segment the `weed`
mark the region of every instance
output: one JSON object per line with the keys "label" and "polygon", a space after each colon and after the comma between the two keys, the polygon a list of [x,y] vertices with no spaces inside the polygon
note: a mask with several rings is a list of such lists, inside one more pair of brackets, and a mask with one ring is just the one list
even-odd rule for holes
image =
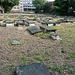
{"label": "weed", "polygon": [[53,68],[58,71],[60,70],[60,66],[58,64],[57,67]]}
{"label": "weed", "polygon": [[45,57],[45,60],[49,60],[50,58],[49,57]]}
{"label": "weed", "polygon": [[48,71],[51,72],[51,70]]}
{"label": "weed", "polygon": [[22,62],[21,65],[27,65],[27,64],[26,60],[25,62]]}
{"label": "weed", "polygon": [[69,59],[73,57],[73,54],[70,54],[66,57]]}
{"label": "weed", "polygon": [[36,52],[38,53],[35,53],[35,55],[40,55],[40,52]]}
{"label": "weed", "polygon": [[9,42],[8,45],[11,46],[12,46],[11,42]]}
{"label": "weed", "polygon": [[68,62],[68,60],[65,60],[65,62]]}
{"label": "weed", "polygon": [[49,36],[48,35],[47,33],[41,33],[38,37],[42,38],[43,39]]}
{"label": "weed", "polygon": [[17,51],[20,52],[20,50]]}
{"label": "weed", "polygon": [[43,60],[42,57],[35,57],[36,60],[42,61]]}
{"label": "weed", "polygon": [[75,69],[70,68],[68,72],[68,73],[73,74],[75,73]]}
{"label": "weed", "polygon": [[11,67],[15,66],[13,65],[15,64],[11,64]]}
{"label": "weed", "polygon": [[25,53],[25,50],[22,50],[21,53]]}
{"label": "weed", "polygon": [[47,68],[48,69],[52,68],[52,65],[48,65]]}
{"label": "weed", "polygon": [[49,55],[49,51],[44,52],[48,55]]}
{"label": "weed", "polygon": [[23,60],[27,58],[23,56],[22,58],[21,56],[21,60]]}
{"label": "weed", "polygon": [[33,63],[34,63],[38,62],[34,59]]}

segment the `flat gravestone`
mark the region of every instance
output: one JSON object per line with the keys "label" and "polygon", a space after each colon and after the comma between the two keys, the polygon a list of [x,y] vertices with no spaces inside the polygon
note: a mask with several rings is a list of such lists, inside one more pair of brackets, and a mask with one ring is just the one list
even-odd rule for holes
{"label": "flat gravestone", "polygon": [[35,26],[35,22],[33,21],[27,21],[29,27],[30,26]]}
{"label": "flat gravestone", "polygon": [[55,32],[57,29],[49,27],[50,26],[40,26],[40,29],[44,32]]}
{"label": "flat gravestone", "polygon": [[11,44],[14,45],[20,45],[20,41],[17,39],[11,39]]}
{"label": "flat gravestone", "polygon": [[39,63],[35,64],[27,65],[16,67],[16,75],[51,75],[44,64],[42,63]]}
{"label": "flat gravestone", "polygon": [[61,36],[57,33],[51,33],[51,37],[55,40],[63,40],[59,37]]}
{"label": "flat gravestone", "polygon": [[17,27],[18,26],[21,25],[25,25],[25,23],[20,21],[16,22]]}
{"label": "flat gravestone", "polygon": [[31,26],[33,27],[28,28],[28,30],[32,35],[36,33],[42,32],[40,29],[35,26]]}
{"label": "flat gravestone", "polygon": [[6,22],[6,27],[14,27],[14,25],[13,21],[6,21],[5,24]]}

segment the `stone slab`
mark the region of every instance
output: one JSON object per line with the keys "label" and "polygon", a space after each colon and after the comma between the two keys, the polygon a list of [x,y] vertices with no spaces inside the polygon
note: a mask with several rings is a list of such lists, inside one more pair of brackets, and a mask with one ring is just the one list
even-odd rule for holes
{"label": "stone slab", "polygon": [[63,40],[59,37],[61,36],[57,33],[51,33],[51,37],[55,40]]}
{"label": "stone slab", "polygon": [[6,24],[6,27],[14,27],[14,24]]}
{"label": "stone slab", "polygon": [[27,30],[32,34],[38,33],[43,31],[40,30],[40,29],[35,26],[31,26],[33,27],[29,27]]}
{"label": "stone slab", "polygon": [[51,73],[49,73],[48,69],[46,67],[43,63],[36,63],[38,64],[33,64],[27,65],[16,67],[16,75],[51,75]]}
{"label": "stone slab", "polygon": [[20,45],[20,41],[17,39],[11,39],[11,44],[14,45]]}
{"label": "stone slab", "polygon": [[49,27],[50,26],[40,26],[40,29],[44,32],[55,32],[57,29]]}

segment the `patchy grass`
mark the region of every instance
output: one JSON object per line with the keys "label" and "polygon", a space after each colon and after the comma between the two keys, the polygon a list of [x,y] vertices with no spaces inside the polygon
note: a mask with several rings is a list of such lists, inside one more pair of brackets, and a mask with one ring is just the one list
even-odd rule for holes
{"label": "patchy grass", "polygon": [[[66,72],[66,75],[70,75],[75,74],[75,26],[72,24],[67,24],[63,23],[63,24],[60,25],[62,26],[52,26],[52,27],[57,29],[56,33],[59,33],[61,36],[62,40],[56,41],[58,40],[53,40],[50,38],[49,37],[50,35],[46,33],[41,33],[36,35],[38,35],[37,37],[34,35],[32,36],[29,34],[24,30],[20,31],[16,29],[18,28],[8,28],[0,27],[0,54],[1,52],[0,57],[0,64],[1,68],[0,71],[1,75],[11,75],[13,73],[14,69],[14,67],[21,65],[25,65],[34,63],[38,63],[42,62],[46,65],[47,65],[48,70],[53,74],[53,73],[58,72],[58,75],[65,75]],[[14,37],[19,38],[20,38],[21,42],[24,42],[22,43],[20,44],[22,45],[18,45],[12,46],[10,42],[9,44],[10,39],[8,38],[16,38]],[[43,39],[41,39],[37,38],[39,37]]]}
{"label": "patchy grass", "polygon": [[37,60],[42,61],[43,60],[42,57],[38,57],[40,56],[34,58]]}

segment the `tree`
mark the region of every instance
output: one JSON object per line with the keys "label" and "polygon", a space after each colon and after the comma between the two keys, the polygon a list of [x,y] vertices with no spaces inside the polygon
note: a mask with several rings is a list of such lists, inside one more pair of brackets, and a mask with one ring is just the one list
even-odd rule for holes
{"label": "tree", "polygon": [[55,0],[54,5],[54,10],[61,15],[68,15],[68,11],[69,7],[71,7],[75,9],[75,0]]}
{"label": "tree", "polygon": [[33,0],[33,3],[36,8],[36,12],[40,12],[40,10],[43,10],[43,7],[46,1],[47,0]]}
{"label": "tree", "polygon": [[46,13],[50,11],[50,7],[48,2],[46,2],[43,7],[43,11]]}
{"label": "tree", "polygon": [[14,6],[19,4],[19,0],[0,0],[0,5],[3,9],[4,7],[4,11],[7,12],[11,10],[13,6]]}

